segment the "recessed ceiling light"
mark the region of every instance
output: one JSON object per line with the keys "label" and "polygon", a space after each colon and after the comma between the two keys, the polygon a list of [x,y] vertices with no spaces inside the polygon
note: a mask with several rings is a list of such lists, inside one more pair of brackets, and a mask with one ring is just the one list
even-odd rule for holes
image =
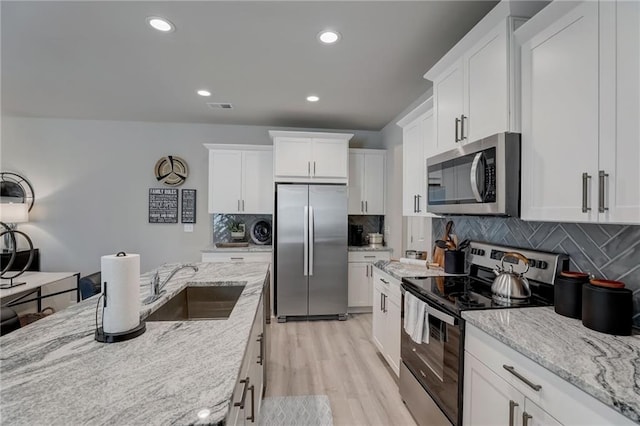
{"label": "recessed ceiling light", "polygon": [[208,97],[211,96],[211,92],[207,90],[202,89],[197,91],[197,94],[204,97]]}
{"label": "recessed ceiling light", "polygon": [[169,21],[167,19],[155,16],[147,17],[147,23],[153,28],[159,31],[164,32],[172,32],[175,30],[175,26]]}
{"label": "recessed ceiling light", "polygon": [[306,98],[306,100],[309,102],[315,102],[319,101],[319,97],[314,95],[311,95]]}
{"label": "recessed ceiling light", "polygon": [[340,33],[330,30],[326,30],[321,32],[318,34],[318,39],[322,42],[326,44],[332,44],[336,42],[341,38]]}

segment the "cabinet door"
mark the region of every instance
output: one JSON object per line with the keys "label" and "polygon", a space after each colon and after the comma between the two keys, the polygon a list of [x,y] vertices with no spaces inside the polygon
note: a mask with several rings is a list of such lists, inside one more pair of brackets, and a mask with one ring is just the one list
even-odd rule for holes
{"label": "cabinet door", "polygon": [[600,212],[600,222],[627,223],[640,224],[640,218],[640,136],[640,1],[619,1],[617,2],[606,2],[600,7],[605,19],[601,26],[601,33],[606,44],[601,44],[602,59],[601,64],[601,98],[604,102],[601,108],[602,119],[599,158],[599,174],[609,175],[598,179],[598,188],[602,193],[603,199],[598,198],[598,205]]}
{"label": "cabinet door", "polygon": [[263,151],[256,150],[243,152],[244,159],[243,164],[243,168],[242,212],[248,214],[273,214],[273,209],[274,190],[273,185],[273,156],[272,151],[267,150]]}
{"label": "cabinet door", "polygon": [[365,154],[361,153],[349,152],[349,174],[348,189],[349,193],[348,198],[348,214],[355,215],[359,215],[364,214],[364,198]]}
{"label": "cabinet door", "polygon": [[372,306],[372,299],[373,295],[372,286],[372,281],[370,275],[370,271],[372,267],[370,263],[348,263],[348,307],[363,307]]}
{"label": "cabinet door", "polygon": [[417,196],[420,190],[420,171],[422,166],[421,139],[422,123],[419,118],[403,129],[403,215],[408,216],[413,216],[418,215]]}
{"label": "cabinet door", "polygon": [[407,217],[407,243],[406,245],[408,250],[412,250],[427,251],[428,258],[431,258],[432,254],[431,239],[431,218],[419,217]]}
{"label": "cabinet door", "polygon": [[460,137],[460,127],[456,120],[460,118],[464,111],[463,92],[463,62],[459,61],[444,74],[443,77],[434,82],[434,107],[436,118],[436,134],[438,151],[440,152],[455,148],[458,145]]}
{"label": "cabinet door", "polygon": [[343,140],[314,138],[313,141],[312,176],[315,178],[348,178],[348,142]]}
{"label": "cabinet door", "polygon": [[[525,43],[522,48],[522,212],[521,217],[526,220],[540,220],[582,222],[597,220],[597,184],[599,105],[598,80],[598,3],[587,1],[580,5]],[[586,209],[583,213],[583,196]]]}
{"label": "cabinet door", "polygon": [[426,163],[427,155],[433,155],[433,139],[435,134],[433,113],[429,112],[420,118],[421,126],[421,149],[415,154],[420,156],[420,167],[417,176],[419,176],[418,193],[418,200],[417,204],[418,208],[418,215],[423,216],[432,216],[427,211],[427,168]]}
{"label": "cabinet door", "polygon": [[209,213],[237,213],[241,211],[242,189],[242,151],[209,150]]}
{"label": "cabinet door", "polygon": [[304,138],[285,137],[274,140],[274,158],[275,176],[280,177],[301,177],[306,178],[311,176],[312,148],[312,142],[310,138]]}
{"label": "cabinet door", "polygon": [[507,48],[507,35],[506,26],[503,22],[464,56],[465,76],[465,116],[462,123],[461,136],[464,142],[471,142],[509,129],[508,63]]}
{"label": "cabinet door", "polygon": [[551,415],[529,399],[525,399],[524,411],[522,417],[522,422],[523,426],[563,426],[560,422],[551,416]]}
{"label": "cabinet door", "polygon": [[374,215],[385,215],[385,181],[386,157],[384,153],[367,153],[364,157],[365,166],[364,167],[364,188],[365,214]]}
{"label": "cabinet door", "polygon": [[379,286],[374,283],[376,283],[375,272],[374,275],[372,296],[372,308],[373,312],[372,319],[372,340],[379,351],[384,355],[385,351],[383,343],[386,335],[385,330],[385,320],[386,316],[383,311],[382,307],[383,299],[383,295]]}
{"label": "cabinet door", "polygon": [[385,356],[391,367],[397,376],[399,376],[401,335],[401,316],[400,305],[394,298],[386,297],[385,302],[386,317],[385,320],[385,338],[384,345],[386,352]]}
{"label": "cabinet door", "polygon": [[465,351],[464,369],[463,416],[463,425],[467,426],[478,425],[484,426],[521,424],[520,422],[525,402],[524,396],[518,391],[472,355]]}

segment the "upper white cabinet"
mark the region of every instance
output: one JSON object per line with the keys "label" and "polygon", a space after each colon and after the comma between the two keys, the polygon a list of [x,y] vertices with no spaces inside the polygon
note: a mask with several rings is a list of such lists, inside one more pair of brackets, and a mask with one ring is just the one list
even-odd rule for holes
{"label": "upper white cabinet", "polygon": [[386,152],[383,150],[361,149],[349,149],[349,178],[348,187],[349,191],[348,208],[348,213],[352,215],[384,215],[385,211],[385,182]]}
{"label": "upper white cabinet", "polygon": [[640,2],[599,2],[586,1],[571,8],[561,2],[552,4],[515,33],[522,45],[522,218],[528,220],[615,223],[640,223],[640,124]]}
{"label": "upper white cabinet", "polygon": [[403,128],[403,216],[434,216],[426,211],[426,158],[435,154],[434,124],[431,97],[396,123]]}
{"label": "upper white cabinet", "polygon": [[532,2],[511,2],[503,1],[493,9],[457,44],[435,65],[423,77],[433,82],[436,149],[440,152],[455,148],[458,144],[470,142],[498,133],[508,131],[519,131],[519,103],[517,79],[519,62],[512,32],[545,5]]}
{"label": "upper white cabinet", "polygon": [[306,182],[329,183],[348,183],[348,143],[354,134],[276,131],[268,131],[274,143],[274,178],[276,182]]}
{"label": "upper white cabinet", "polygon": [[209,213],[269,214],[273,214],[273,159],[272,148],[268,146],[252,146],[224,145],[204,144],[209,150],[209,170],[208,209]]}

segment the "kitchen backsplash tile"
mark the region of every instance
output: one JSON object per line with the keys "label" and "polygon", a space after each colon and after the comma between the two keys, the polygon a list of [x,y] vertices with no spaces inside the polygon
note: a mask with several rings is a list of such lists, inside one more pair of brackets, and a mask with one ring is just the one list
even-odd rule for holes
{"label": "kitchen backsplash tile", "polygon": [[249,235],[251,227],[257,220],[266,220],[270,223],[272,223],[272,216],[270,215],[233,214],[213,214],[213,236],[212,241],[213,243],[220,242],[232,242],[230,228],[232,222],[239,222],[245,224],[245,239],[236,241],[247,241],[251,242]]}
{"label": "kitchen backsplash tile", "polygon": [[366,238],[367,233],[383,233],[384,227],[384,216],[380,215],[348,215],[348,225],[363,225],[363,234]]}
{"label": "kitchen backsplash tile", "polygon": [[467,238],[511,246],[566,253],[570,256],[570,268],[591,273],[598,277],[623,281],[627,287],[634,291],[634,319],[636,326],[640,326],[640,226],[632,225],[587,224],[567,223],[529,222],[514,218],[463,216],[453,216],[444,218],[434,218],[432,224],[433,240],[442,238],[447,220],[454,220],[454,232],[460,240]]}

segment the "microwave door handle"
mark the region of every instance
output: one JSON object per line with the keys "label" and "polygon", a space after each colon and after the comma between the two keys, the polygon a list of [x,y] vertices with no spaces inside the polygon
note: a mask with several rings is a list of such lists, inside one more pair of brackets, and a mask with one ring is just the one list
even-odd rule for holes
{"label": "microwave door handle", "polygon": [[481,170],[484,175],[484,154],[481,152],[477,153],[473,161],[470,174],[471,188],[475,198],[477,202],[483,202],[484,198],[484,179],[482,179],[482,188],[479,184],[478,173]]}

